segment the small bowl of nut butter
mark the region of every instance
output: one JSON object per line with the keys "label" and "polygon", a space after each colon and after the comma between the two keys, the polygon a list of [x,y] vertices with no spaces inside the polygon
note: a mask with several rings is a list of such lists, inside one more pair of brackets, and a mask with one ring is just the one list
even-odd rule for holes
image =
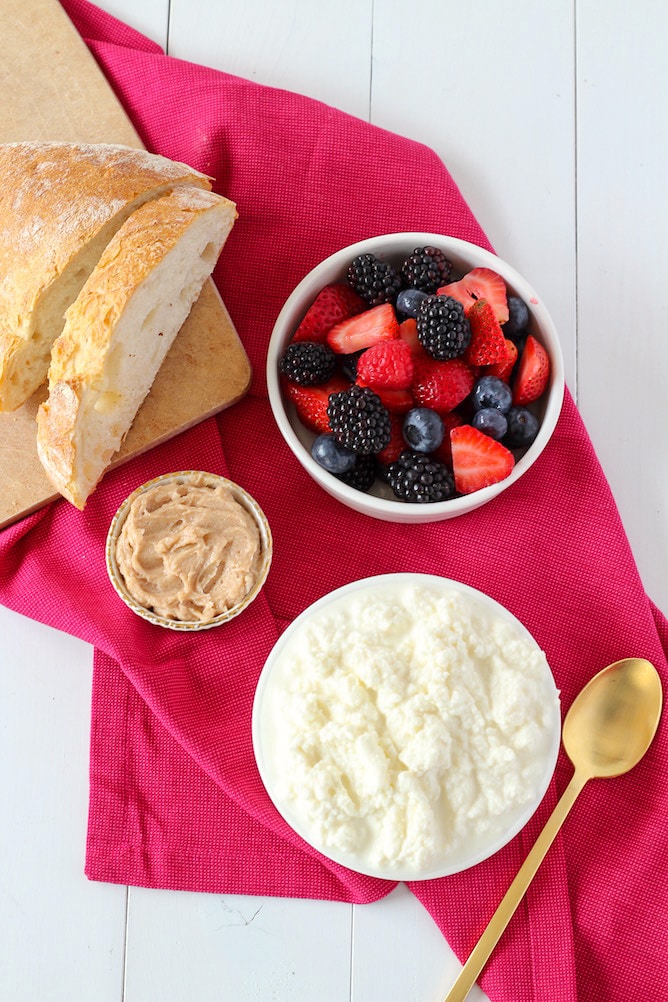
{"label": "small bowl of nut butter", "polygon": [[123,502],[112,521],[106,541],[106,563],[111,583],[120,597],[133,612],[155,625],[174,630],[197,631],[214,627],[229,621],[247,608],[259,593],[266,579],[272,559],[272,536],[266,517],[255,499],[241,487],[224,477],[202,471],[190,470],[163,475],[140,486]]}

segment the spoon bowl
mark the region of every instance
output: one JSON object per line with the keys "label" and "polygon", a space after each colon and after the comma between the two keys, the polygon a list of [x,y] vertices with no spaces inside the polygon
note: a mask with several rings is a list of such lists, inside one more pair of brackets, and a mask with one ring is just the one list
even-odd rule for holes
{"label": "spoon bowl", "polygon": [[662,709],[662,691],[660,679],[653,665],[645,659],[630,658],[613,663],[593,677],[575,699],[564,721],[562,738],[565,750],[576,769],[588,778],[611,778],[629,771],[644,755],[656,732]]}
{"label": "spoon bowl", "polygon": [[615,777],[627,772],[640,761],[654,738],[662,711],[663,697],[661,681],[653,665],[643,658],[628,658],[612,663],[592,678],[574,700],[565,718],[562,733],[564,747],[575,769],[573,776],[530,852],[500,903],[444,1002],[463,1002],[490,956],[580,792],[590,779]]}

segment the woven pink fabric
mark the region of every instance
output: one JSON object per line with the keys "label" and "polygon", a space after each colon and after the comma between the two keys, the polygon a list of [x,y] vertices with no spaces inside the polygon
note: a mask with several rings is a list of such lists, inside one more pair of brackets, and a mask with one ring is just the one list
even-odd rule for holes
{"label": "woven pink fabric", "polygon": [[[292,286],[322,257],[356,239],[387,231],[423,230],[447,233],[489,246],[482,231],[435,153],[314,101],[166,57],[157,46],[82,0],[66,0],[67,9],[119,96],[148,148],[198,167],[216,177],[216,188],[238,202],[240,216],[214,275],[256,372],[249,396],[238,405],[107,476],[82,514],[61,501],[11,527],[0,536],[0,600],[9,607],[85,639],[96,648],[92,704],[90,809],[86,871],[92,879],[186,890],[295,896],[367,902],[387,894],[393,884],[356,875],[323,859],[290,831],[273,809],[258,778],[250,741],[250,715],[256,679],[277,636],[308,604],[330,590],[362,576],[400,570],[424,571],[458,579],[489,593],[523,620],[547,653],[566,708],[587,679],[612,660],[631,655],[647,656],[667,678],[668,625],[644,592],[606,481],[569,394],[553,440],[536,465],[496,502],[460,519],[421,527],[374,522],[341,506],[318,489],[295,461],[273,425],[262,370],[272,323]],[[647,757],[626,777],[588,785],[483,975],[482,985],[495,1002],[571,1002],[661,995],[667,983],[668,884],[664,876],[668,837],[667,729],[663,725]],[[192,637],[154,629],[126,610],[111,588],[104,569],[104,538],[115,508],[136,485],[163,472],[191,467],[226,473],[256,496],[271,521],[275,558],[264,592],[244,614],[224,627]],[[526,829],[491,860],[455,877],[410,885],[462,959],[468,953],[573,770],[562,754],[546,801]]]}

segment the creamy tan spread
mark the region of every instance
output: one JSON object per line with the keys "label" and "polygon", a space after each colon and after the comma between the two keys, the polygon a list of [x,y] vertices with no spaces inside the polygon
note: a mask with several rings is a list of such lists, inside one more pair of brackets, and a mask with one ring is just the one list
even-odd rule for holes
{"label": "creamy tan spread", "polygon": [[262,545],[258,527],[253,517],[235,498],[226,486],[195,482],[157,484],[137,497],[131,505],[117,542],[116,560],[128,590],[137,602],[169,619],[190,622],[208,622],[241,602],[253,587],[259,575]]}

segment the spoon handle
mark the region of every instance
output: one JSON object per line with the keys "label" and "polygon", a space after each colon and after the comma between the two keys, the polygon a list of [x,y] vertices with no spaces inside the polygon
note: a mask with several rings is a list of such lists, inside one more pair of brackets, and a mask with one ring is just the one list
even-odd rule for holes
{"label": "spoon handle", "polygon": [[589,778],[580,774],[576,771],[550,816],[532,848],[504,896],[446,998],[444,1002],[463,1002],[471,989],[524,895],[538,868],[580,792]]}

